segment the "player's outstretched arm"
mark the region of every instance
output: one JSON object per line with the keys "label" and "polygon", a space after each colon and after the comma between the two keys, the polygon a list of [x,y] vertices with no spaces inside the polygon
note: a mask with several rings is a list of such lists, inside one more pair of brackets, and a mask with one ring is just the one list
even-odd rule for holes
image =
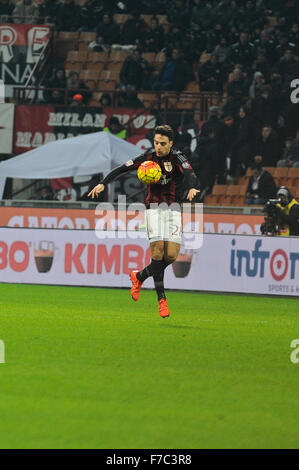
{"label": "player's outstretched arm", "polygon": [[101,183],[97,185],[89,192],[88,197],[90,197],[91,196],[93,200],[96,195],[97,198],[99,194],[104,190],[105,186],[105,185]]}
{"label": "player's outstretched arm", "polygon": [[201,191],[194,188],[191,188],[188,193],[187,198],[191,203],[192,199],[196,196],[196,194],[200,192]]}

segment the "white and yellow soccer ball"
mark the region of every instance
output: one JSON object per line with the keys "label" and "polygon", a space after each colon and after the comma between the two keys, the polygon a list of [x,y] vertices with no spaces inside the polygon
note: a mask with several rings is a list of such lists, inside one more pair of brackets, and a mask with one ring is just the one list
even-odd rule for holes
{"label": "white and yellow soccer ball", "polygon": [[142,162],[137,171],[137,175],[140,181],[145,184],[151,184],[156,183],[160,180],[162,173],[161,168],[158,163],[150,160],[148,161]]}

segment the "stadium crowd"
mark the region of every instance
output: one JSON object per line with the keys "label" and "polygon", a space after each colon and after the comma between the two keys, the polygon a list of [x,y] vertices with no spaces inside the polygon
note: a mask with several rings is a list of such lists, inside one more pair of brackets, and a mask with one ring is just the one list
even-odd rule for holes
{"label": "stadium crowd", "polygon": [[[249,165],[299,167],[299,148],[298,107],[291,100],[291,81],[299,77],[298,42],[298,6],[296,0],[161,0],[152,1],[146,0],[124,0],[120,2],[108,0],[88,0],[81,5],[72,0],[24,0],[17,3],[6,0],[0,0],[0,15],[12,15],[17,23],[20,16],[30,16],[38,22],[43,18],[52,19],[57,31],[92,31],[97,33],[97,38],[91,48],[95,50],[109,50],[113,44],[133,45],[134,49],[124,63],[120,73],[119,94],[121,103],[129,99],[131,106],[142,106],[136,95],[138,91],[162,90],[183,91],[190,81],[197,81],[201,91],[218,92],[218,105],[210,107],[209,118],[199,130],[196,151],[189,157],[200,180],[200,185],[209,192],[215,182],[224,183],[245,173]],[[67,79],[63,69],[59,68],[46,83],[47,87],[69,88],[68,96],[73,105],[88,104],[91,94],[88,88],[74,71]],[[167,62],[159,72],[142,57],[142,52],[165,52]],[[45,102],[59,104],[63,97],[54,91],[45,95]],[[129,17],[121,29],[112,17],[116,13],[125,14]],[[157,15],[167,15],[169,26],[166,31],[160,24]],[[143,20],[141,14],[153,14],[150,25]],[[109,95],[105,94],[105,106],[109,105]],[[78,95],[79,90],[85,89],[85,93]]]}

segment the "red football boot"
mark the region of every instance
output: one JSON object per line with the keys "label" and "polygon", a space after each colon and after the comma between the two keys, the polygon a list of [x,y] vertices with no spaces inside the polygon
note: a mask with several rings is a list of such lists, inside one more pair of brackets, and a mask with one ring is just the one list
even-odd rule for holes
{"label": "red football boot", "polygon": [[135,301],[138,301],[142,284],[137,278],[136,273],[137,275],[138,271],[132,271],[130,274],[130,279],[132,283],[131,292],[132,299]]}
{"label": "red football boot", "polygon": [[159,315],[163,318],[169,317],[170,313],[167,301],[163,298],[162,298],[158,301],[159,311]]}

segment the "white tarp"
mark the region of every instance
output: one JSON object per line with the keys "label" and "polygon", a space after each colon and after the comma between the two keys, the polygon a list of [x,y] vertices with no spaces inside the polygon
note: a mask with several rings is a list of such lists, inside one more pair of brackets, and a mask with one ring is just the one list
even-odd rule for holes
{"label": "white tarp", "polygon": [[0,103],[0,154],[8,154],[12,153],[13,136],[14,116],[14,104],[10,104]]}
{"label": "white tarp", "polygon": [[[34,229],[12,228],[0,228],[0,282],[92,286],[130,287],[129,274],[131,270],[139,270],[149,264],[151,258],[149,244],[144,232],[118,232],[119,238],[115,236],[111,239],[109,231]],[[182,248],[177,259],[165,272],[165,289],[177,289],[203,291],[248,293],[293,296],[299,296],[299,262],[298,237],[271,237],[217,234],[204,234],[202,247],[194,250],[186,250]],[[144,288],[153,288],[153,279],[148,279],[144,284]]]}
{"label": "white tarp", "polygon": [[3,162],[0,163],[0,199],[2,199],[6,177],[29,179],[42,179],[59,178],[73,176],[82,176],[99,173],[107,174],[113,168],[133,158],[142,152],[139,147],[116,137],[106,132],[97,132],[93,133],[71,138],[54,141]]}

